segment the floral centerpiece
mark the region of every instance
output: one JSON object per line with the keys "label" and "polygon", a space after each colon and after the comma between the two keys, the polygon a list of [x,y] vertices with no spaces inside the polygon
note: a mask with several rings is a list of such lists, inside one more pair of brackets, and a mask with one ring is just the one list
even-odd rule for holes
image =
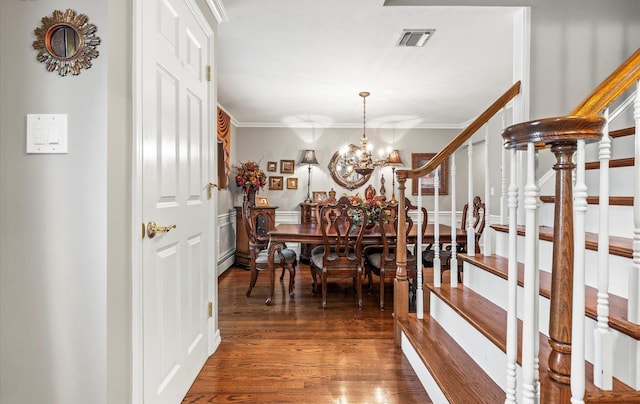
{"label": "floral centerpiece", "polygon": [[252,204],[253,204],[257,190],[262,188],[267,184],[267,179],[265,174],[260,167],[259,164],[253,161],[248,161],[241,164],[236,170],[236,175],[235,180],[238,187],[242,188],[246,199]]}
{"label": "floral centerpiece", "polygon": [[[357,194],[349,197],[351,204],[355,206],[360,206],[364,207],[367,213],[367,224],[374,224],[378,222],[381,214],[383,215],[383,219],[385,219],[387,215],[383,208],[383,203],[379,198],[364,199],[358,192]],[[360,218],[356,210],[351,210],[350,214],[356,224],[360,224],[362,222],[362,218]]]}

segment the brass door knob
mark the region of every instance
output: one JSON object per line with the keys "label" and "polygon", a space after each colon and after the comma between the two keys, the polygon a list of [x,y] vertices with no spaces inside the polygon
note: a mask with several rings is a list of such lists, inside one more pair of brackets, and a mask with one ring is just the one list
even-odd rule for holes
{"label": "brass door knob", "polygon": [[219,189],[218,185],[210,182],[207,185],[207,198],[210,199],[212,198],[212,192],[213,188],[217,188]]}
{"label": "brass door knob", "polygon": [[147,235],[149,239],[154,238],[157,233],[165,233],[177,227],[175,224],[174,224],[167,226],[157,226],[155,222],[151,221],[147,223]]}

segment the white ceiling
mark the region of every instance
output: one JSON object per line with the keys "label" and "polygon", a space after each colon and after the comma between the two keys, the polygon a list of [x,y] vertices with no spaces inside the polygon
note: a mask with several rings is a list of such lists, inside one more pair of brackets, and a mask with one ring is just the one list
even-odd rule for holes
{"label": "white ceiling", "polygon": [[[513,84],[513,49],[512,8],[496,7],[449,7],[383,6],[383,0],[226,0],[224,4],[229,20],[218,25],[216,55],[217,63],[218,104],[231,115],[237,126],[287,126],[362,127],[363,116],[361,90],[372,94],[367,99],[367,127],[459,127],[473,119]],[[436,29],[435,33],[422,48],[400,48],[395,45],[404,29]]]}

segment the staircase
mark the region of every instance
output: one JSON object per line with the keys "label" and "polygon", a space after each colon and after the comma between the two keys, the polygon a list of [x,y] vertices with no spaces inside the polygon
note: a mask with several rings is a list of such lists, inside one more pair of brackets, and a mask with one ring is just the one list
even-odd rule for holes
{"label": "staircase", "polygon": [[[640,185],[640,170],[635,165],[637,137],[636,129],[640,124],[640,91],[632,92],[640,77],[640,53],[639,49],[568,116],[512,125],[503,130],[508,157],[503,160],[502,178],[485,178],[485,191],[489,183],[502,189],[500,214],[487,215],[490,229],[483,234],[481,254],[454,254],[450,282],[440,283],[441,263],[434,259],[434,268],[425,269],[423,308],[410,314],[406,308],[407,279],[400,256],[394,294],[394,318],[396,322],[396,344],[401,348],[435,403],[640,403],[640,321],[638,297],[640,293]],[[513,87],[427,164],[415,170],[398,170],[399,202],[404,200],[405,182],[428,174],[462,148],[473,148],[471,137],[518,93]],[[551,153],[557,158],[549,174],[536,178],[535,169],[541,153]],[[457,284],[455,260],[463,261],[463,283]],[[439,218],[437,202],[428,216]],[[623,129],[608,130],[619,122]],[[491,144],[503,146],[501,141],[491,140]],[[469,186],[469,194],[481,193]],[[634,233],[638,238],[634,252]]]}

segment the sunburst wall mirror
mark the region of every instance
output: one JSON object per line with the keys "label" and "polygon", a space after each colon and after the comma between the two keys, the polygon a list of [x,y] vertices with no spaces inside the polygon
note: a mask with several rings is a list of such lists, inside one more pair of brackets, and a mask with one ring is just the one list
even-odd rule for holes
{"label": "sunburst wall mirror", "polygon": [[88,17],[83,14],[77,14],[73,9],[68,9],[64,12],[56,9],[51,16],[43,17],[41,21],[41,25],[34,30],[37,39],[33,43],[33,48],[38,51],[37,60],[45,64],[46,69],[51,72],[57,71],[60,76],[65,76],[69,73],[77,76],[83,68],[88,70],[92,65],[91,60],[98,57],[99,53],[96,48],[101,42],[100,38],[96,36],[97,29],[95,25],[88,22]]}

